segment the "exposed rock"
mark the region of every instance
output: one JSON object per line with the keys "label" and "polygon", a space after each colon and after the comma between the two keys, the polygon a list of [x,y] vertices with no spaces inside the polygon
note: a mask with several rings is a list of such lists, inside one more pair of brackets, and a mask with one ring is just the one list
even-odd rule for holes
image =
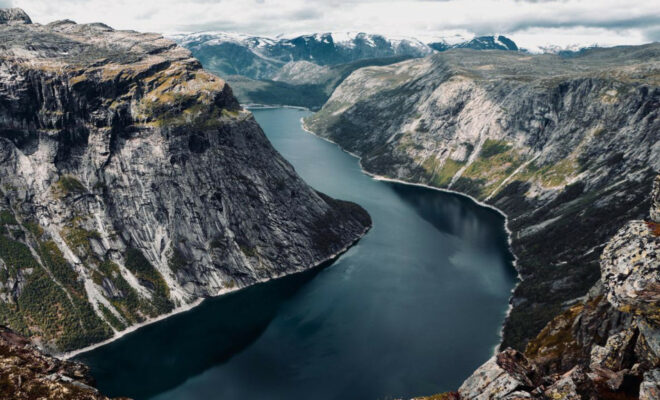
{"label": "exposed rock", "polygon": [[618,371],[623,369],[632,367],[632,362],[634,349],[637,337],[637,332],[629,329],[610,336],[604,346],[594,345],[591,350],[591,356],[590,365],[592,368],[597,367],[606,368],[614,371]]}
{"label": "exposed rock", "polygon": [[22,9],[18,8],[11,8],[7,9],[0,9],[0,24],[31,24],[32,22],[29,16]]}
{"label": "exposed rock", "polygon": [[656,366],[660,366],[660,327],[654,326],[643,320],[638,320],[636,324],[639,331],[639,336],[636,344],[635,351],[637,357],[647,370],[648,369]]}
{"label": "exposed rock", "polygon": [[605,248],[601,260],[602,278],[607,292],[608,300],[619,310],[639,315],[652,321],[656,324],[660,324],[660,237],[650,230],[648,224],[644,221],[631,221],[615,235]]}
{"label": "exposed rock", "polygon": [[65,361],[46,355],[26,339],[5,327],[0,326],[0,397],[4,399],[23,400],[33,399],[104,400],[109,400],[94,388],[94,380],[89,374],[89,368],[77,362]]}
{"label": "exposed rock", "polygon": [[533,381],[537,379],[537,372],[535,366],[528,361],[522,353],[511,349],[507,349],[492,358],[484,364],[462,384],[458,391],[462,399],[470,400],[503,399],[520,389],[536,387]]}
{"label": "exposed rock", "polygon": [[522,281],[514,291],[511,310],[503,331],[503,345],[520,349],[569,304],[575,304],[600,277],[599,260],[604,245],[626,222],[646,217],[650,203],[648,194],[660,165],[660,44],[587,50],[569,59],[553,55],[531,55],[505,51],[480,52],[459,49],[383,67],[367,67],[353,72],[335,91],[322,110],[304,121],[309,129],[360,156],[363,168],[373,174],[460,191],[499,208],[507,214],[513,249]]}
{"label": "exposed rock", "polygon": [[366,232],[371,222],[365,211],[355,204],[332,199],[308,187],[273,148],[251,114],[240,107],[227,83],[202,69],[188,51],[158,35],[116,30],[102,24],[79,24],[66,20],[47,24],[2,24],[0,30],[0,254],[7,271],[0,275],[5,302],[0,302],[0,321],[58,351],[74,349],[108,338],[129,326],[207,297],[313,267],[345,250]]}
{"label": "exposed rock", "polygon": [[660,176],[657,176],[654,182],[654,186],[652,198],[652,205],[650,215],[651,220],[657,223],[660,223]]}
{"label": "exposed rock", "polygon": [[580,393],[594,392],[593,385],[589,380],[586,374],[578,366],[562,376],[561,378],[552,384],[549,388],[544,391],[545,396],[550,399],[577,400],[587,399],[590,397],[583,397]]}
{"label": "exposed rock", "polygon": [[644,379],[640,387],[639,400],[655,400],[660,399],[660,369],[656,369],[647,372],[644,376]]}

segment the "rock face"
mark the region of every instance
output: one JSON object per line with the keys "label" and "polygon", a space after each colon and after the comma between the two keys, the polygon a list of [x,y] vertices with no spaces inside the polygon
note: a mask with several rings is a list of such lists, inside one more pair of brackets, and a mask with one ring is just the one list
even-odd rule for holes
{"label": "rock face", "polygon": [[362,166],[373,174],[460,191],[503,210],[508,216],[508,226],[512,233],[512,247],[522,281],[513,293],[511,313],[504,326],[503,349],[510,346],[520,350],[549,322],[587,292],[600,277],[599,259],[608,240],[630,220],[646,217],[650,202],[648,193],[660,164],[660,44],[588,50],[572,58],[501,51],[450,50],[436,55],[382,67],[363,68],[353,73],[337,88],[322,110],[306,120],[307,128],[362,157]]}
{"label": "rock face", "polygon": [[494,356],[477,370],[474,374],[465,381],[458,391],[461,397],[465,399],[485,400],[492,399],[494,394],[499,394],[503,398],[512,394],[518,392],[522,389],[535,387],[534,381],[538,379],[538,374],[535,369],[535,366],[528,361],[522,354],[514,350],[509,349]]}
{"label": "rock face", "polygon": [[79,25],[67,20],[44,25],[0,23],[0,320],[54,350],[70,350],[103,340],[131,325],[190,304],[199,299],[310,268],[340,253],[363,235],[372,222],[364,210],[353,204],[332,199],[308,187],[296,174],[292,167],[273,149],[251,114],[241,109],[226,82],[206,72],[188,51],[157,35],[114,30],[102,24]]}
{"label": "rock face", "polygon": [[0,9],[0,24],[31,24],[32,22],[30,18],[22,9],[16,8],[12,8],[8,9]]}
{"label": "rock face", "polygon": [[0,326],[0,396],[4,399],[24,400],[37,399],[53,400],[57,399],[80,400],[110,400],[94,389],[94,381],[89,372],[89,368],[77,362],[65,361],[43,354],[28,340],[5,327]]}
{"label": "rock face", "polygon": [[[402,61],[411,58],[408,56],[396,56],[398,57],[376,58],[366,59],[344,64],[328,66],[322,66],[306,61],[291,61],[284,65],[271,80],[258,80],[238,75],[227,76],[228,81],[233,89],[238,100],[244,104],[259,104],[284,105],[304,107],[315,110],[320,109],[330,96],[336,87],[348,76],[354,71],[365,66],[380,65],[386,65]],[[218,71],[210,70],[217,73]]]}

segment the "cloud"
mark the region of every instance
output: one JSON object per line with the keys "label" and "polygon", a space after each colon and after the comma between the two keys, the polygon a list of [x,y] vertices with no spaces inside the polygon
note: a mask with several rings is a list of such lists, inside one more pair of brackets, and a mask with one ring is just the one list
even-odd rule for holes
{"label": "cloud", "polygon": [[13,6],[13,1],[11,0],[0,0],[0,8],[9,8]]}
{"label": "cloud", "polygon": [[68,18],[81,22],[104,22],[116,28],[169,33],[187,31],[221,30],[271,36],[287,34],[333,31],[361,31],[429,38],[435,38],[459,34],[465,36],[501,33],[523,42],[531,48],[550,44],[547,40],[555,40],[565,43],[592,45],[638,44],[658,39],[660,28],[660,5],[657,1],[631,2],[616,0],[357,0],[189,0],[185,2],[178,0],[57,0],[14,0],[14,5],[24,8],[34,20],[43,23],[58,19]]}

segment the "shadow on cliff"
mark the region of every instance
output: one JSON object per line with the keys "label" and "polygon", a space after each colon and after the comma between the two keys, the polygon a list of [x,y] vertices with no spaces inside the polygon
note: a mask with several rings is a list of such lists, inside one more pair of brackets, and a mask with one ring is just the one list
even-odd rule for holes
{"label": "shadow on cliff", "polygon": [[[215,365],[223,364],[253,344],[266,330],[282,305],[305,284],[310,281],[323,269],[331,265],[334,260],[307,271],[253,286],[220,297],[208,299],[191,311],[176,315],[143,328],[116,341],[76,358],[91,367],[93,376],[97,381],[99,390],[109,396],[129,396],[137,400],[146,399],[175,387]],[[130,387],[125,384],[131,382]]]}

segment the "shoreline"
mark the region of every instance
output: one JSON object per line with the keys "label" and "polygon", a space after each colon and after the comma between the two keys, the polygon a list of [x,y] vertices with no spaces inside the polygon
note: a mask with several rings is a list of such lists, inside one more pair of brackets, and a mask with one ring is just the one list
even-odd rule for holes
{"label": "shoreline", "polygon": [[348,243],[338,251],[320,260],[305,268],[288,273],[277,274],[271,277],[258,280],[245,286],[229,289],[223,289],[216,294],[211,296],[199,298],[166,314],[151,318],[120,331],[110,338],[83,348],[64,353],[56,354],[52,354],[52,356],[62,360],[68,360],[77,356],[91,351],[111,343],[139,330],[139,329],[166,319],[173,316],[190,311],[200,305],[207,300],[221,297],[256,285],[265,283],[274,280],[310,271],[321,267],[325,264],[334,262],[341,256],[357,244],[371,229],[373,225],[369,225],[353,240]]}
{"label": "shoreline", "polygon": [[[358,237],[336,252],[306,268],[289,273],[278,274],[268,278],[258,280],[246,286],[230,289],[224,289],[213,295],[196,299],[190,303],[175,309],[168,313],[151,318],[117,332],[110,338],[83,348],[64,353],[53,354],[54,357],[64,360],[68,360],[82,354],[89,352],[118,340],[144,327],[166,319],[173,316],[190,311],[202,304],[205,300],[219,297],[245,289],[252,286],[268,282],[277,279],[309,271],[319,267],[326,263],[334,261],[354,246],[368,233],[372,226],[368,226]],[[494,206],[485,203],[467,194],[449,189],[435,187],[420,183],[409,182],[402,180],[375,174],[365,170],[361,161],[362,157],[345,149],[337,143],[327,138],[323,137],[308,129],[302,117],[300,123],[303,130],[309,134],[332,144],[342,151],[357,159],[361,172],[375,180],[419,187],[452,194],[467,198],[479,206],[491,209],[505,218],[504,227],[507,234],[508,250],[513,257],[512,264],[517,274],[517,281],[521,281],[520,275],[516,267],[518,258],[512,250],[512,233],[508,227],[508,216],[501,210]],[[310,112],[312,111],[304,107],[288,106],[280,106],[251,104],[242,106],[246,109],[293,109]],[[510,301],[505,316],[505,321],[512,309]],[[500,344],[496,344],[493,353],[497,354]],[[502,339],[503,325],[499,331],[498,336]],[[518,286],[517,282],[511,292]]]}
{"label": "shoreline", "polygon": [[[517,281],[510,292],[509,300],[511,300],[514,292],[522,280],[520,273],[517,267],[518,256],[514,253],[512,246],[512,236],[513,232],[509,229],[508,224],[509,220],[508,215],[498,208],[492,205],[483,202],[467,194],[450,189],[435,187],[420,183],[408,182],[400,179],[392,178],[372,173],[365,170],[362,164],[362,157],[357,154],[347,150],[337,143],[328,138],[323,137],[310,130],[306,125],[302,117],[300,121],[302,129],[309,134],[335,145],[342,151],[357,159],[361,172],[375,180],[380,181],[419,187],[456,195],[464,197],[469,199],[476,204],[482,207],[491,209],[504,217],[504,228],[507,235],[507,240],[509,253],[513,256],[512,265],[516,273],[516,277]],[[504,320],[499,330],[500,343],[496,344],[493,350],[493,355],[496,355],[500,350],[501,343],[503,338],[504,322],[508,319],[513,308],[511,301],[509,301]]]}

